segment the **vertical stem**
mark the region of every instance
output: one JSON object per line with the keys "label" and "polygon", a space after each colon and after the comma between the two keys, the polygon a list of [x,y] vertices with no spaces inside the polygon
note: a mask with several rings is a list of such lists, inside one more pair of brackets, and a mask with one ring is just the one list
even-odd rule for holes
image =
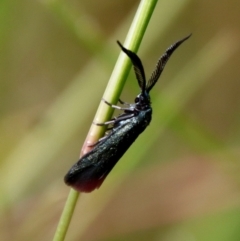
{"label": "vertical stem", "polygon": [[65,238],[70,222],[76,205],[79,195],[79,193],[72,189],[71,189],[66,202],[60,219],[58,225],[57,229],[54,236],[53,241],[63,241]]}
{"label": "vertical stem", "polygon": [[[157,0],[142,0],[139,6],[130,28],[127,35],[126,39],[124,43],[124,47],[133,51],[133,52],[137,52],[151,17],[157,2]],[[103,96],[104,99],[113,104],[116,104],[122,91],[122,90],[131,67],[131,62],[125,54],[121,53],[116,63],[113,71]],[[103,127],[92,125],[90,129],[85,142],[83,146],[81,154],[85,154],[90,151],[89,145],[94,144],[104,133],[105,129]],[[114,110],[101,101],[100,105],[94,118],[94,123],[102,123],[110,119]]]}
{"label": "vertical stem", "polygon": [[[137,51],[139,47],[157,2],[157,0],[142,0],[139,6],[126,38],[124,45],[126,48],[130,49],[135,52]],[[130,69],[131,65],[129,60],[124,54],[120,54],[109,81],[104,94],[103,98],[107,100],[111,103],[116,103],[119,98],[121,92]],[[79,194],[75,191],[71,189],[66,203],[59,222],[53,241],[63,241],[65,238],[76,204]],[[85,142],[82,149],[81,156],[89,151],[89,144],[95,143],[104,133],[104,128],[94,125],[92,125],[88,134]],[[101,102],[95,116],[94,121],[98,123],[104,122],[110,118],[113,112],[112,108],[108,108],[105,104]]]}

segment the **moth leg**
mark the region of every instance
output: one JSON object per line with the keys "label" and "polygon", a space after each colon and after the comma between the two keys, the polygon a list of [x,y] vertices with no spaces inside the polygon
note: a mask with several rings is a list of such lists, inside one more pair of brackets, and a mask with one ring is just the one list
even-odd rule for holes
{"label": "moth leg", "polygon": [[128,106],[130,106],[130,104],[121,100],[120,98],[119,100],[118,100],[120,104]]}
{"label": "moth leg", "polygon": [[129,114],[125,114],[120,116],[116,118],[115,122],[117,122],[128,119],[134,117],[135,114],[133,113],[127,113]]}
{"label": "moth leg", "polygon": [[94,122],[92,123],[98,126],[105,126],[110,124],[114,124],[117,118],[112,118],[114,119],[110,119],[110,120],[103,123],[98,123]]}
{"label": "moth leg", "polygon": [[132,109],[130,108],[125,108],[115,105],[113,105],[104,99],[102,97],[102,99],[104,102],[105,103],[111,107],[115,109],[122,110],[132,111]]}
{"label": "moth leg", "polygon": [[[126,113],[117,117],[115,117],[111,119],[110,120],[103,123],[98,123],[94,122],[92,123],[98,126],[103,126],[111,124],[115,124],[117,122],[128,119],[134,117],[135,114],[132,112],[128,113]],[[107,129],[110,130],[113,128],[111,127],[109,128]]]}
{"label": "moth leg", "polygon": [[[117,117],[115,117],[111,119],[110,120],[103,123],[98,123],[94,122],[92,123],[98,126],[106,126],[110,124],[114,124],[113,125],[117,122],[121,121],[122,120],[128,119],[134,116],[134,109],[129,107],[130,108],[123,108],[119,106],[115,105],[113,105],[104,99],[102,97],[102,99],[104,102],[105,103],[111,107],[117,109],[126,111],[128,113],[125,113]],[[120,101],[123,103],[125,102]]]}

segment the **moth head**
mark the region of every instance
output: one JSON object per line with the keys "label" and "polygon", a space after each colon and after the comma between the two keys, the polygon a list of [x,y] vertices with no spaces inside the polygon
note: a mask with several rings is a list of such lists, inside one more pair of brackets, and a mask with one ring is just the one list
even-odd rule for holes
{"label": "moth head", "polygon": [[142,110],[148,108],[149,108],[150,104],[151,106],[151,102],[150,95],[147,93],[149,92],[144,91],[146,92],[141,92],[140,95],[139,93],[135,99],[135,105],[138,110]]}

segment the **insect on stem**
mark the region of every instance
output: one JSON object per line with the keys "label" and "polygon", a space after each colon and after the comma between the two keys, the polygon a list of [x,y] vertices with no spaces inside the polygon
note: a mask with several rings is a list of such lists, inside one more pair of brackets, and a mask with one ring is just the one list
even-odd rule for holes
{"label": "insect on stem", "polygon": [[79,159],[72,167],[65,176],[65,183],[80,192],[90,192],[100,187],[106,177],[127,150],[137,138],[151,122],[152,114],[151,102],[149,93],[159,78],[167,62],[174,51],[185,41],[191,36],[191,34],[171,45],[159,59],[153,72],[148,81],[146,81],[144,69],[140,59],[133,51],[126,49],[118,40],[117,42],[122,50],[130,59],[133,65],[137,81],[141,91],[139,95],[135,98],[135,102],[131,104],[126,103],[120,100],[118,101],[126,107],[115,106],[103,99],[102,99],[106,104],[113,108],[118,109],[123,111],[123,113],[116,117],[104,123],[94,123],[101,126],[106,125],[112,125],[107,129],[111,131],[107,134],[106,132],[104,137],[100,139],[93,145],[93,149]]}

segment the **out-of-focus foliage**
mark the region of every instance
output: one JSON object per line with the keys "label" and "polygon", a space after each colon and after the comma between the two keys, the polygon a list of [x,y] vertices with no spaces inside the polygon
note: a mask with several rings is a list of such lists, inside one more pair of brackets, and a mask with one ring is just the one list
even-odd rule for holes
{"label": "out-of-focus foliage", "polygon": [[[171,58],[159,82],[151,93],[153,105],[153,120],[150,126],[139,138],[118,164],[106,180],[100,190],[87,195],[81,195],[66,240],[127,240],[212,241],[239,240],[240,178],[239,146],[240,142],[240,67],[240,17],[239,13],[240,1],[189,1],[162,0],[158,3],[139,51],[148,77],[158,58],[170,44],[192,32],[192,37],[178,49]],[[117,38],[123,42],[136,10],[139,1],[92,1],[61,1],[57,0],[27,1],[10,1],[2,0],[0,4],[0,105],[1,117],[0,122],[1,142],[0,157],[1,196],[0,241],[45,240],[51,241],[69,190],[63,183],[63,176],[71,165],[78,159],[78,155],[116,60],[119,49],[116,43]],[[133,73],[131,73],[122,95],[122,99],[128,102],[133,101],[139,90]]]}

